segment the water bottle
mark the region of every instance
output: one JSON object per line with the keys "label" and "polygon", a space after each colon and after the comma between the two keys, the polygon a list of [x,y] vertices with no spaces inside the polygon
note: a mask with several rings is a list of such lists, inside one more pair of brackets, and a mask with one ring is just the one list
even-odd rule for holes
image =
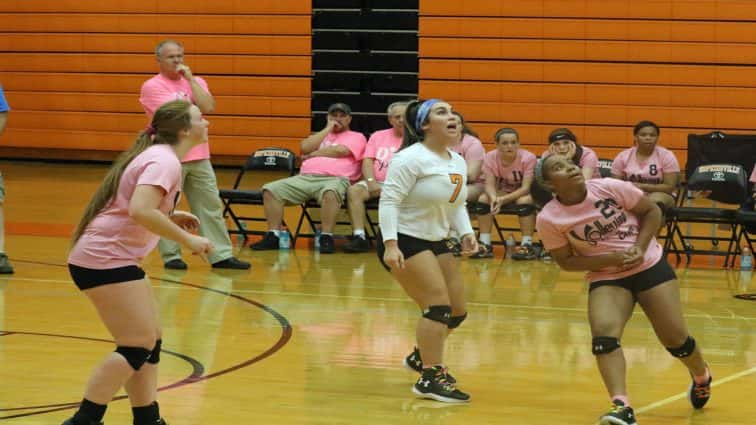
{"label": "water bottle", "polygon": [[507,258],[511,258],[516,244],[513,234],[510,233],[505,243],[506,247],[506,256]]}
{"label": "water bottle", "polygon": [[753,267],[753,256],[749,246],[744,246],[741,252],[740,267],[741,270],[751,270]]}
{"label": "water bottle", "polygon": [[313,246],[315,250],[319,250],[320,246],[320,237],[321,233],[320,228],[316,226],[316,227],[314,231],[314,235]]}
{"label": "water bottle", "polygon": [[289,250],[291,242],[290,238],[290,234],[286,228],[285,228],[279,232],[279,249],[285,250]]}

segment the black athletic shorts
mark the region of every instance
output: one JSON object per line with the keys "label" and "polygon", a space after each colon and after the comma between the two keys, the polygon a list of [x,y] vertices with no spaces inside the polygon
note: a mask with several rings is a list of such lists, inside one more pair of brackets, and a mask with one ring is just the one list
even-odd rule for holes
{"label": "black athletic shorts", "polygon": [[[448,238],[440,241],[430,241],[413,237],[399,232],[397,242],[400,250],[406,260],[419,253],[428,250],[432,252],[436,256],[453,252],[451,242]],[[383,258],[385,251],[385,246],[383,242],[382,236],[379,232],[377,236],[377,254],[381,263],[386,269],[390,271],[390,267],[384,263]]]}
{"label": "black athletic shorts", "polygon": [[72,264],[68,264],[70,274],[74,282],[80,290],[85,290],[100,286],[125,282],[143,279],[146,273],[139,267],[134,265],[109,269],[91,269],[77,266]]}
{"label": "black athletic shorts", "polygon": [[662,258],[653,266],[636,274],[613,280],[604,280],[592,282],[589,287],[589,291],[602,286],[618,286],[627,289],[635,296],[640,292],[645,291],[666,282],[676,279],[676,274],[663,255]]}

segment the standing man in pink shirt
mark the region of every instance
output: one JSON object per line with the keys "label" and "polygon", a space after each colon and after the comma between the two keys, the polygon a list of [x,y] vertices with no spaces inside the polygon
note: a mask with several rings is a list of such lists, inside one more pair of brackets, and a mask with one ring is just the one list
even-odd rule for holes
{"label": "standing man in pink shirt", "polygon": [[388,120],[392,127],[373,133],[367,143],[362,160],[362,173],[363,179],[351,186],[347,192],[347,198],[354,238],[343,246],[344,251],[348,253],[365,252],[369,250],[369,243],[366,237],[364,226],[365,216],[365,202],[380,196],[382,186],[387,174],[389,163],[395,152],[401,147],[404,130],[404,115],[407,102],[394,102],[387,108]]}
{"label": "standing man in pink shirt", "polygon": [[367,142],[363,134],[349,130],[352,109],[344,103],[334,103],[328,109],[327,124],[322,130],[309,136],[301,142],[302,162],[299,175],[277,180],[264,185],[263,190],[264,209],[269,229],[261,241],[251,246],[252,250],[277,250],[279,246],[279,234],[282,221],[284,206],[301,204],[311,199],[317,200],[321,207],[321,217],[322,231],[319,243],[321,253],[333,253],[335,250],[333,234],[337,216],[345,198],[347,188],[361,177],[361,159]]}
{"label": "standing man in pink shirt", "polygon": [[[200,220],[199,233],[212,241],[215,247],[208,259],[213,268],[232,269],[250,269],[250,263],[239,260],[232,255],[232,246],[222,213],[223,209],[218,193],[216,177],[210,159],[209,143],[203,143],[190,150],[182,159],[182,190],[186,197],[192,211]],[[140,102],[150,120],[155,112],[161,105],[174,100],[186,100],[196,105],[204,115],[214,111],[215,102],[204,79],[193,75],[191,70],[184,62],[184,48],[179,42],[172,40],[164,40],[157,45],[155,52],[160,69],[160,73],[145,82],[141,89]],[[182,260],[180,246],[174,241],[162,238],[158,246],[165,267],[169,269],[187,269],[187,264]]]}

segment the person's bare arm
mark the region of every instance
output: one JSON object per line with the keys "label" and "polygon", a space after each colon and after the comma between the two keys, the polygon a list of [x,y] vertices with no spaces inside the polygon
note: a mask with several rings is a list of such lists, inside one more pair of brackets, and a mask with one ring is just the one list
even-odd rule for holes
{"label": "person's bare arm", "polygon": [[192,95],[195,103],[202,113],[205,114],[212,113],[215,107],[215,102],[213,96],[198,83],[194,77],[190,68],[186,64],[182,64],[177,67],[177,71],[189,82],[192,89]]}

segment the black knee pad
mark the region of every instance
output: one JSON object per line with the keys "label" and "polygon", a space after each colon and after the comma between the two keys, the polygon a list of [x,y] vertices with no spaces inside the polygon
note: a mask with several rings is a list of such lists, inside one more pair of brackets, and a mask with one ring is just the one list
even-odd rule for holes
{"label": "black knee pad", "polygon": [[141,347],[135,347],[117,346],[115,351],[123,356],[134,370],[138,371],[142,366],[149,358],[151,354],[151,350]]}
{"label": "black knee pad", "polygon": [[429,306],[423,313],[423,317],[443,324],[448,326],[450,321],[452,308],[448,305],[436,305],[434,306]]}
{"label": "black knee pad", "polygon": [[666,348],[669,353],[678,358],[684,358],[690,356],[694,352],[696,345],[695,339],[689,336],[688,336],[685,342],[681,346],[674,348]]}
{"label": "black knee pad", "polygon": [[467,313],[462,314],[464,315],[456,316],[451,316],[448,323],[448,328],[450,329],[454,329],[460,326],[463,321],[467,318]]}
{"label": "black knee pad", "polygon": [[608,354],[612,352],[621,347],[618,339],[614,337],[599,336],[592,339],[592,353],[595,355],[599,355]]}
{"label": "black knee pad", "polygon": [[155,346],[152,351],[148,360],[147,359],[147,363],[154,364],[158,364],[160,360],[160,356],[162,341],[162,339],[158,339]]}

